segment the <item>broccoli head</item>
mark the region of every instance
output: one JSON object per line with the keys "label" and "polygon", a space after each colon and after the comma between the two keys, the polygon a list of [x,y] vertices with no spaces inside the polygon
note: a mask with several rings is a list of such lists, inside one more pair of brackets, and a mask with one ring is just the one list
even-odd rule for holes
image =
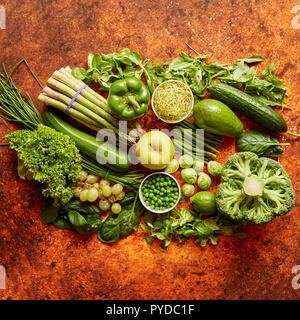
{"label": "broccoli head", "polygon": [[247,221],[257,224],[263,224],[269,222],[277,216],[284,215],[290,211],[295,203],[295,193],[289,177],[280,163],[271,159],[264,157],[260,158],[255,154],[251,152],[240,152],[230,157],[227,161],[221,175],[223,181],[218,187],[216,195],[216,205],[219,211],[226,216],[234,220]]}
{"label": "broccoli head", "polygon": [[[37,129],[33,131],[27,130],[18,130],[5,136],[5,139],[10,139],[10,148],[17,151],[19,162],[30,172],[30,176],[35,180],[41,183],[44,187],[42,192],[44,196],[54,198],[56,204],[67,203],[73,196],[73,191],[75,183],[79,176],[81,169],[81,157],[74,143],[69,137],[50,128],[44,125],[40,124]],[[28,176],[23,174],[21,177]]]}

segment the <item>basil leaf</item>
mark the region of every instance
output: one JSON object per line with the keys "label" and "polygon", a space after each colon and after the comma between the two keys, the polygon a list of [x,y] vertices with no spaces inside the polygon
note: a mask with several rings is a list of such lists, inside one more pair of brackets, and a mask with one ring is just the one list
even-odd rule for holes
{"label": "basil leaf", "polygon": [[145,241],[149,244],[153,243],[152,242],[152,237],[149,233],[147,236],[146,234]]}
{"label": "basil leaf", "polygon": [[159,240],[165,240],[166,238],[164,234],[160,233],[156,233],[152,235],[154,236],[153,237],[157,238]]}

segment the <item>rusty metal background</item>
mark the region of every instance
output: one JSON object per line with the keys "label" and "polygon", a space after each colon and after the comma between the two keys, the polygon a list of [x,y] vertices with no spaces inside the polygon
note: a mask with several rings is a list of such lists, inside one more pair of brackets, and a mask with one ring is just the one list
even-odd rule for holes
{"label": "rusty metal background", "polygon": [[[16,170],[16,154],[5,147],[0,148],[0,264],[6,268],[6,290],[0,290],[0,299],[299,299],[300,291],[292,288],[292,267],[300,262],[299,248],[300,242],[299,198],[291,213],[264,226],[247,226],[247,239],[241,240],[231,237],[221,237],[219,244],[202,249],[191,240],[178,247],[175,242],[166,250],[160,249],[159,244],[147,245],[141,230],[113,245],[106,245],[97,240],[96,235],[84,236],[43,225],[39,217],[42,201],[35,196],[32,183],[18,180]],[[155,62],[176,57],[180,51],[190,52],[184,42],[189,43],[200,52],[211,55],[210,61],[231,62],[248,55],[259,54],[266,58],[267,63],[274,62],[278,69],[278,75],[289,88],[288,104],[295,109],[283,113],[291,131],[296,131],[299,124],[300,107],[300,70],[299,66],[300,48],[300,33],[297,0],[195,0],[191,1],[175,0],[147,0],[143,1],[113,0],[100,1],[2,0],[0,4],[6,9],[6,30],[0,30],[0,58],[10,69],[20,58],[26,58],[44,84],[53,71],[64,66],[85,66],[88,53],[111,52],[127,47],[138,51]],[[299,170],[299,140],[283,135],[278,135],[282,141],[288,141],[292,144],[286,148],[281,161],[292,179],[297,195],[300,189]],[[37,106],[42,107],[36,100],[40,89],[24,69],[18,72],[16,83],[31,94]],[[223,163],[235,150],[233,140],[227,139],[218,160]],[[0,121],[1,137],[10,130]],[[151,116],[151,122],[154,127],[157,121]]]}

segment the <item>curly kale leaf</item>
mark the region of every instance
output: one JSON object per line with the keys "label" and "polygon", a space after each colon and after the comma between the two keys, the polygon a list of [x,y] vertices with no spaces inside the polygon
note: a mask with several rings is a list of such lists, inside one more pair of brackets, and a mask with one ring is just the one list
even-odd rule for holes
{"label": "curly kale leaf", "polygon": [[17,151],[18,155],[18,159],[22,161],[27,170],[32,174],[34,180],[38,181],[45,186],[42,191],[43,196],[54,198],[56,204],[67,203],[73,196],[73,191],[75,183],[79,176],[81,169],[81,156],[73,141],[67,136],[41,124],[34,131],[24,130],[18,130],[5,136],[5,139],[10,139],[10,148]]}

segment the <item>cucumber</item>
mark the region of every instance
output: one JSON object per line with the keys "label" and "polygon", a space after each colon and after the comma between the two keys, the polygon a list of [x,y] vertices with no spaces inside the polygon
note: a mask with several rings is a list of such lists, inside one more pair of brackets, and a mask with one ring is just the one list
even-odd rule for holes
{"label": "cucumber", "polygon": [[209,132],[218,135],[222,136],[237,137],[242,133],[244,128],[242,123],[230,108],[223,103],[217,100],[213,99],[204,99],[195,104],[193,114],[196,126]]}
{"label": "cucumber", "polygon": [[[100,162],[104,164],[115,171],[124,172],[128,171],[130,169],[131,163],[130,159],[127,153],[120,150],[115,146],[103,141],[96,140],[96,138],[76,128],[64,120],[60,117],[55,112],[47,110],[48,111],[43,110],[42,116],[45,124],[59,132],[63,133],[70,137],[75,143],[78,149],[85,155],[94,160],[104,160]],[[101,158],[101,154],[103,154],[106,156]],[[98,158],[97,155],[97,151],[102,151],[98,153]],[[107,161],[107,163],[103,162]]]}
{"label": "cucumber", "polygon": [[214,97],[219,100],[223,102],[237,111],[247,116],[251,119],[256,123],[269,130],[275,132],[287,132],[287,125],[285,121],[281,115],[277,112],[267,105],[259,101],[254,97],[236,88],[226,84],[221,83],[217,83],[209,87],[209,90]]}

